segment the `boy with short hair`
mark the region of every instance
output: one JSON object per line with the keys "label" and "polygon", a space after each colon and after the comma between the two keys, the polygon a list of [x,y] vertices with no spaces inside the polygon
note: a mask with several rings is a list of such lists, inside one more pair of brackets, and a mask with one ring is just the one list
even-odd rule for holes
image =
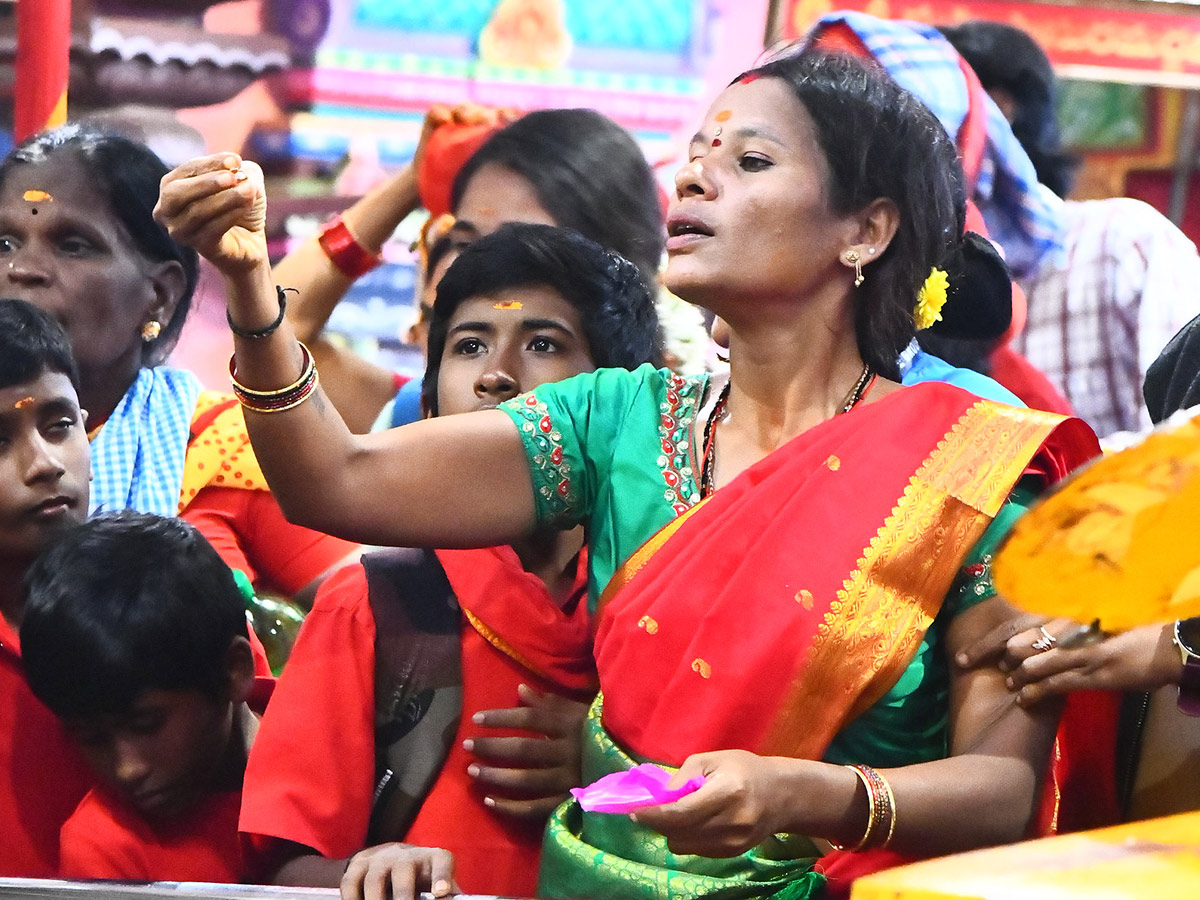
{"label": "boy with short hair", "polygon": [[33,695],[26,680],[17,630],[25,614],[22,581],[29,565],[51,540],[86,517],[89,495],[90,452],[77,394],[78,376],[66,335],[55,319],[24,301],[0,299],[0,724],[0,876],[45,877],[57,874],[59,829],[93,781],[90,773],[53,714]]}
{"label": "boy with short hair", "polygon": [[247,635],[244,594],[217,552],[194,527],[181,520],[128,512],[97,517],[64,534],[30,567],[21,637],[28,682],[35,694],[61,718],[99,779],[62,828],[60,871],[62,876],[148,880],[235,882],[243,876],[237,826],[246,756],[258,722],[246,701],[264,701],[273,680],[255,677],[255,662]]}
{"label": "boy with short hair", "polygon": [[[579,780],[581,718],[595,690],[582,529],[536,533],[511,546],[466,550],[399,549],[372,555],[332,576],[322,588],[303,627],[249,763],[241,825],[264,856],[262,876],[287,884],[341,886],[344,897],[403,898],[419,887],[447,894],[455,875],[466,892],[533,897],[545,816]],[[659,357],[654,301],[634,265],[573,232],[543,225],[509,224],[465,248],[439,283],[432,316],[422,403],[432,416],[491,408],[537,386],[605,366],[635,367]]]}

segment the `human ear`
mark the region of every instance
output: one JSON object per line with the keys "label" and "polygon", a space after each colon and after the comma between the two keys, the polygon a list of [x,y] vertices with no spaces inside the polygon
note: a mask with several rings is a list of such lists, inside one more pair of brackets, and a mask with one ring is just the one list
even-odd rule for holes
{"label": "human ear", "polygon": [[857,214],[858,232],[855,247],[859,252],[865,265],[881,257],[897,233],[900,222],[900,214],[895,202],[888,198],[882,197],[871,202]]}
{"label": "human ear", "polygon": [[165,328],[172,320],[186,290],[187,280],[182,264],[175,260],[168,260],[151,266],[149,277],[153,293],[153,301],[148,313],[148,320],[158,321]]}
{"label": "human ear", "polygon": [[229,688],[229,699],[235,707],[248,699],[255,682],[255,666],[254,657],[248,637],[236,636],[231,642],[227,652],[226,662]]}

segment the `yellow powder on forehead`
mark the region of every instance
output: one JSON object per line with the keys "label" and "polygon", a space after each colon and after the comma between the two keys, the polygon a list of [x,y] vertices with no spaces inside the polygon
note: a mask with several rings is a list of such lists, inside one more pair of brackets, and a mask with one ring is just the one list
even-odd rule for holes
{"label": "yellow powder on forehead", "polygon": [[715,121],[719,122],[723,122],[727,121],[731,118],[732,114],[731,110],[727,109],[723,109],[715,115]]}
{"label": "yellow powder on forehead", "polygon": [[23,409],[31,405],[35,402],[33,396],[28,396],[17,401],[14,405],[14,409]]}
{"label": "yellow powder on forehead", "polygon": [[32,189],[24,192],[23,199],[28,202],[44,202],[53,201],[53,197],[47,192],[42,190]]}
{"label": "yellow powder on forehead", "polygon": [[493,305],[493,308],[497,310],[521,310],[524,304],[520,301],[504,301],[502,302],[498,302]]}

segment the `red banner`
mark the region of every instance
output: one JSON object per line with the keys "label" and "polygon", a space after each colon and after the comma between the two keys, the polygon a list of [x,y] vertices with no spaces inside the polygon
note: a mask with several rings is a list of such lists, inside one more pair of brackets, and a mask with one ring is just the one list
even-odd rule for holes
{"label": "red banner", "polygon": [[1027,31],[1042,45],[1061,74],[1074,77],[1200,88],[1200,8],[1194,13],[1181,13],[1179,6],[1130,0],[1117,9],[1110,5],[1062,5],[1044,2],[1002,2],[990,0],[823,0],[782,0],[777,21],[782,39],[803,35],[814,20],[837,9],[854,9],[884,18],[913,20],[933,24],[956,24],[967,19],[984,19],[1005,22]]}
{"label": "red banner", "polygon": [[66,117],[70,38],[70,0],[25,0],[16,4],[17,34],[14,98],[14,136],[17,143],[44,129],[64,124]]}

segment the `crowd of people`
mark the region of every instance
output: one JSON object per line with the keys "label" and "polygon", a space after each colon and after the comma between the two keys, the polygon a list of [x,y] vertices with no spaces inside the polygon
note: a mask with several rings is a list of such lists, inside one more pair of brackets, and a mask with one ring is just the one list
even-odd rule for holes
{"label": "crowd of people", "polygon": [[[1101,452],[1097,434],[1137,430],[1200,403],[1199,280],[1167,284],[1150,252],[1104,262],[1062,249],[1086,228],[1142,228],[1175,264],[1200,265],[1194,246],[1156,214],[1094,216],[1091,204],[1064,205],[1067,159],[1045,127],[1053,76],[1026,36],[985,22],[946,31],[840,12],[736,78],[703,115],[665,204],[635,141],[616,124],[588,110],[431,112],[415,161],[271,268],[261,170],[229,151],[168,168],[140,143],[75,125],[33,137],[0,163],[0,629],[1,875],[339,886],[347,900],[455,893],[594,898],[843,897],[857,876],[908,861],[1194,805],[1197,791],[1161,791],[1200,746],[1200,618],[1113,633],[1019,611],[995,591],[990,568],[1009,531],[1036,499]],[[401,219],[424,202],[434,213],[423,236],[425,378],[411,386],[321,337],[325,320]],[[201,257],[222,276],[235,346],[231,395],[202,391],[195,377],[165,365],[188,310]],[[666,366],[656,300],[662,288],[710,313],[729,371],[683,375]],[[620,816],[586,809],[568,791],[646,763],[663,766],[693,793]],[[301,597],[309,613],[278,681],[245,614],[264,591]],[[443,179],[444,211],[422,193],[438,127],[482,126],[468,153]],[[1004,61],[1029,57],[1033,76],[1005,80]],[[1048,345],[1073,348],[1063,367],[1037,355]]]}

